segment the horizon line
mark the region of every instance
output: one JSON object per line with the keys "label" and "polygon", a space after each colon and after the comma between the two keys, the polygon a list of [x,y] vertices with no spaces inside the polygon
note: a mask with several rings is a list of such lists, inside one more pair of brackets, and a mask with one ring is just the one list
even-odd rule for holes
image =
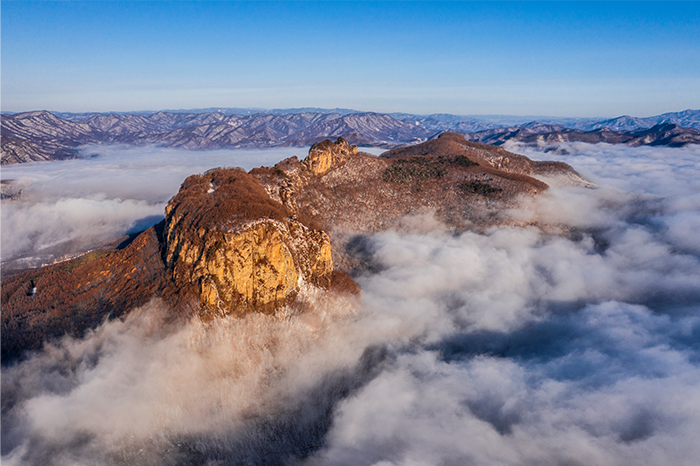
{"label": "horizon line", "polygon": [[426,117],[437,115],[446,115],[458,117],[483,118],[544,118],[555,119],[588,120],[612,119],[625,117],[638,118],[649,118],[673,113],[694,112],[700,111],[700,109],[693,109],[689,108],[682,110],[665,112],[647,116],[636,116],[625,114],[612,117],[593,116],[581,117],[565,116],[498,114],[459,114],[443,112],[436,112],[424,114],[404,112],[387,112],[360,110],[337,107],[332,108],[314,107],[264,108],[260,107],[230,107],[214,106],[183,109],[138,110],[120,111],[64,111],[43,109],[19,111],[1,110],[0,114],[15,114],[39,112],[47,112],[53,114],[68,114],[72,115],[91,114],[139,114],[172,113],[213,113],[229,111],[248,111],[250,115],[276,113],[302,113],[296,111],[308,109],[310,114],[315,110],[331,113],[336,110],[351,114],[371,114],[394,115],[399,114]]}

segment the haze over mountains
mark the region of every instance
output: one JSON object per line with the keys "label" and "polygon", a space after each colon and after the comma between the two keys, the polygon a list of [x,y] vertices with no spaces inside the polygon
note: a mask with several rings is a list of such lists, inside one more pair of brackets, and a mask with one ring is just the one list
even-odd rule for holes
{"label": "haze over mountains", "polygon": [[342,136],[354,145],[393,148],[425,141],[444,131],[461,132],[470,141],[501,145],[508,141],[532,145],[545,145],[557,142],[622,143],[633,146],[646,145],[665,145],[675,147],[700,143],[700,110],[689,110],[643,118],[624,116],[608,120],[562,119],[543,118],[538,121],[508,117],[475,117],[441,114],[422,116],[402,113],[386,114],[339,109],[300,108],[263,111],[259,109],[204,109],[188,111],[173,111],[95,114],[54,113],[41,111],[2,115],[2,164],[71,158],[77,156],[77,147],[93,144],[155,145],[192,150],[205,150],[225,148],[260,148],[280,146],[306,146],[324,139]]}

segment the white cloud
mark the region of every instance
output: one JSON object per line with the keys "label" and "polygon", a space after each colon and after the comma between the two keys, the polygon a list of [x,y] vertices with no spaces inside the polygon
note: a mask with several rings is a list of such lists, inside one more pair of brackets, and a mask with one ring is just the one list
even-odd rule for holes
{"label": "white cloud", "polygon": [[[109,322],[82,341],[68,339],[17,366],[3,369],[3,464],[290,464],[303,457],[303,464],[402,465],[552,465],[695,464],[700,454],[697,438],[700,424],[700,260],[694,226],[700,210],[700,149],[567,145],[568,154],[559,156],[596,182],[600,189],[556,188],[511,214],[549,224],[549,228],[498,228],[482,234],[411,228],[416,219],[406,221],[402,232],[386,232],[366,238],[378,271],[357,277],[365,291],[356,311],[347,300],[324,299],[302,314],[223,319],[204,325],[195,320],[176,328],[163,327],[157,302],[121,321]],[[536,158],[552,158],[552,154],[529,153]]]}
{"label": "white cloud", "polygon": [[280,160],[295,155],[301,158],[308,152],[308,148],[287,148],[264,150],[223,150],[200,152],[153,147],[89,146],[82,149],[83,158],[58,162],[33,163],[3,167],[2,180],[12,180],[23,191],[21,200],[2,202],[2,260],[6,261],[21,257],[35,265],[68,254],[81,252],[117,239],[131,231],[148,228],[162,218],[165,206],[187,176],[221,166],[236,166],[248,169],[264,165],[273,165]]}

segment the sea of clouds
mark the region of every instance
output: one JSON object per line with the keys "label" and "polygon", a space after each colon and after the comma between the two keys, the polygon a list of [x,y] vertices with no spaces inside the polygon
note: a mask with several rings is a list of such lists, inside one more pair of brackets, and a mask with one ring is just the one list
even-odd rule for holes
{"label": "sea of clouds", "polygon": [[1,248],[4,265],[13,264],[15,269],[22,265],[34,266],[93,248],[126,235],[149,227],[162,219],[165,206],[187,176],[218,166],[238,166],[248,169],[263,165],[273,164],[285,157],[304,154],[304,149],[252,150],[227,150],[200,152],[153,147],[135,148],[116,146],[94,146],[83,148],[79,159],[56,162],[48,162],[12,165],[2,169],[2,180],[12,180],[14,191],[23,191],[18,200],[3,201]]}
{"label": "sea of clouds", "polygon": [[[515,145],[508,148],[536,159],[554,159],[568,162],[598,185],[598,189],[556,187],[509,214],[517,219],[549,227],[497,228],[481,234],[422,228],[372,235],[364,239],[373,267],[357,279],[364,291],[360,299],[320,296],[304,314],[261,315],[180,325],[164,324],[162,304],[156,301],[130,314],[124,321],[108,322],[81,340],[65,339],[17,365],[2,369],[2,462],[9,465],[141,464],[470,465],[695,465],[700,455],[700,235],[700,146],[683,149],[567,144],[547,153]],[[131,199],[159,199],[133,194]],[[429,217],[421,225],[435,225]]]}
{"label": "sea of clouds", "polygon": [[[262,150],[219,150],[199,152],[156,147],[88,146],[81,149],[81,158],[59,162],[47,162],[11,165],[2,168],[2,180],[12,180],[11,192],[22,192],[18,199],[2,203],[1,219],[2,223],[1,248],[3,265],[16,269],[40,265],[97,247],[128,234],[144,230],[162,219],[165,206],[187,176],[220,166],[241,167],[247,170],[257,167],[271,165],[287,157],[296,156],[303,160],[309,147]],[[363,149],[376,153],[382,150]]]}

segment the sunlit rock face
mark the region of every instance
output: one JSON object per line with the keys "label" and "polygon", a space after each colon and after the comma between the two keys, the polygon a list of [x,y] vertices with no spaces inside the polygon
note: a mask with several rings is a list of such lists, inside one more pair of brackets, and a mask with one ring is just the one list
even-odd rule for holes
{"label": "sunlit rock face", "polygon": [[199,295],[204,314],[240,314],[250,311],[270,313],[294,301],[301,288],[308,284],[327,288],[330,284],[332,265],[330,240],[325,232],[309,228],[291,215],[287,208],[270,198],[254,177],[239,169],[218,169],[200,176],[189,177],[167,207],[164,237],[166,266],[172,271],[174,281],[193,285]]}
{"label": "sunlit rock face", "polygon": [[330,169],[343,163],[348,155],[356,155],[358,152],[357,146],[351,146],[347,141],[342,138],[338,138],[334,144],[329,140],[325,140],[315,144],[310,149],[308,155],[303,162],[315,176],[321,176],[327,173]]}

